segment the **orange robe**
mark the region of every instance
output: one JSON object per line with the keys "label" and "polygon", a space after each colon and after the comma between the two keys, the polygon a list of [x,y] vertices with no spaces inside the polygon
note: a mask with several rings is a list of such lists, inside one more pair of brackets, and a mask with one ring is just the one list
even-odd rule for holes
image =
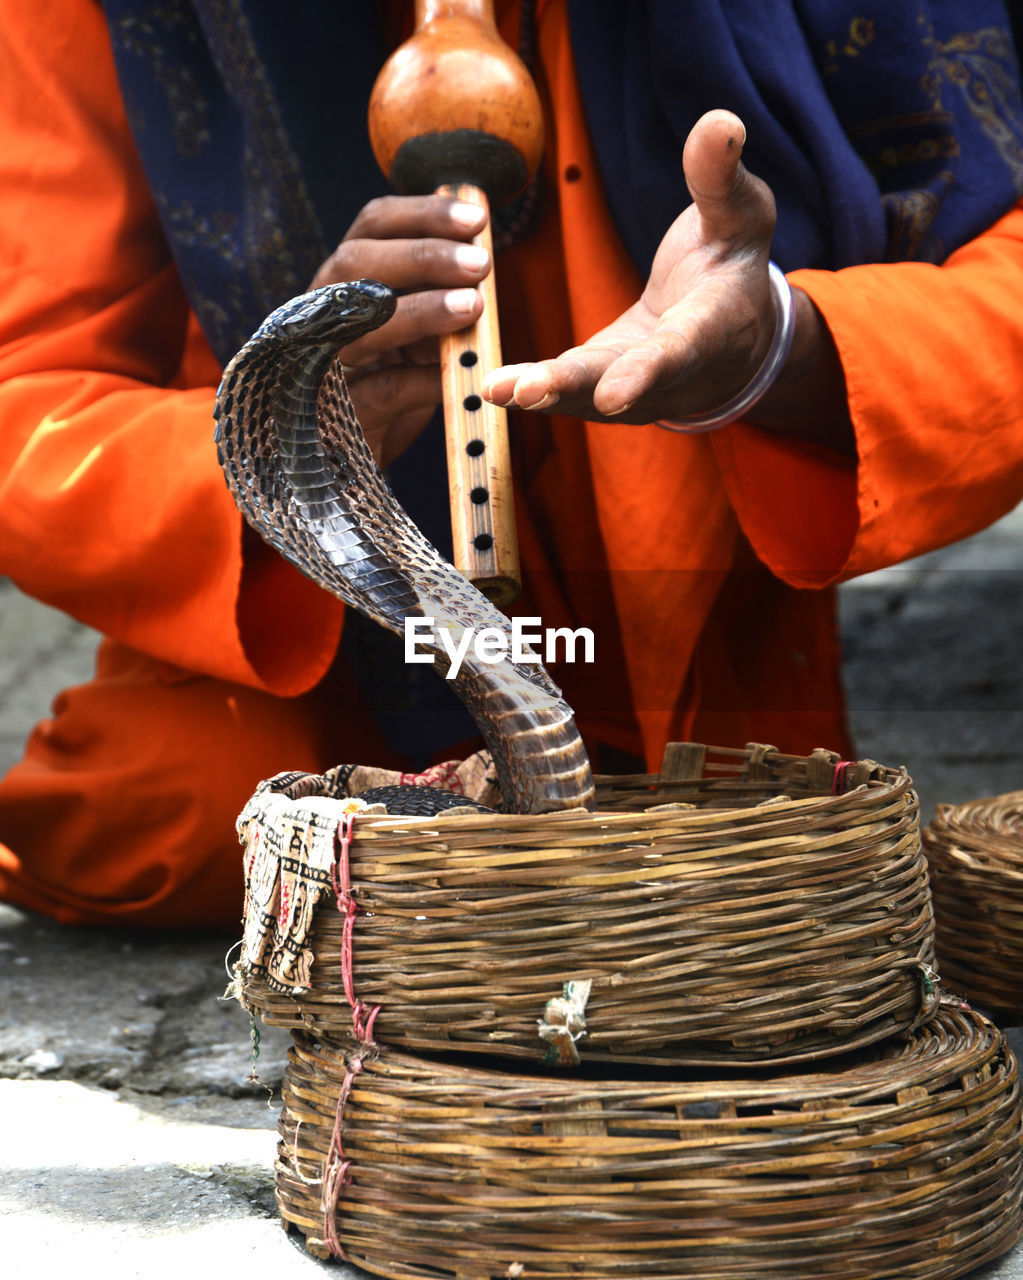
{"label": "orange robe", "polygon": [[[134,151],[99,6],[77,0],[10,1],[0,51],[0,117],[7,122],[0,171],[0,568],[29,593],[104,632],[95,681],[61,695],[0,787],[0,897],[72,922],[205,927],[236,923],[242,900],[234,818],[260,778],[284,769],[320,770],[344,760],[400,765],[374,728],[337,648],[344,609],[243,532],[212,449],[211,408],[219,371],[186,302]],[[518,611],[596,632],[595,666],[555,667],[589,743],[645,753],[654,765],[668,737],[734,744],[757,738],[793,750],[845,746],[831,583],[962,537],[998,518],[1023,496],[1023,319],[1023,208],[938,266],[901,264],[792,275],[821,307],[841,351],[860,454],[859,465],[738,424],[706,437],[682,437],[655,429],[519,419],[514,423],[520,531],[529,587]],[[641,288],[607,213],[577,94],[563,2],[539,6],[540,77],[550,116],[545,164],[550,206],[540,230],[498,265],[507,360],[551,354],[583,339],[627,307]]]}

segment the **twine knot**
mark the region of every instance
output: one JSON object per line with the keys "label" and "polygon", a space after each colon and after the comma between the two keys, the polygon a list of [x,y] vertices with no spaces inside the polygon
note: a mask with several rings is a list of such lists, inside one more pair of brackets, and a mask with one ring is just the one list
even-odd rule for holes
{"label": "twine knot", "polygon": [[372,1043],[372,1030],[381,1006],[368,1007],[357,998],[354,991],[353,958],[353,941],[355,917],[358,913],[358,905],[352,892],[350,878],[350,848],[353,836],[355,812],[350,810],[343,813],[337,829],[337,856],[331,870],[332,884],[335,893],[337,909],[344,917],[342,937],[342,980],[345,996],[352,1010],[353,1020],[353,1033],[357,1041],[363,1044]]}
{"label": "twine knot", "polygon": [[592,987],[592,979],[567,981],[564,985],[562,996],[553,998],[546,1003],[543,1019],[538,1020],[539,1037],[550,1044],[544,1062],[550,1065],[578,1065],[581,1060],[575,1043],[586,1033],[585,1009]]}

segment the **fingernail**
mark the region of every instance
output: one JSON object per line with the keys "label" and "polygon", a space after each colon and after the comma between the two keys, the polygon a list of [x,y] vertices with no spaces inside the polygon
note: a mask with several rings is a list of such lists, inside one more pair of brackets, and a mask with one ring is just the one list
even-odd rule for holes
{"label": "fingernail", "polygon": [[458,266],[465,270],[475,273],[481,273],[489,263],[489,256],[486,250],[474,245],[459,245],[455,251],[455,259]]}
{"label": "fingernail", "polygon": [[468,288],[450,290],[445,294],[444,305],[449,312],[459,315],[471,314],[474,310],[477,296],[476,290]]}
{"label": "fingernail", "polygon": [[547,393],[538,401],[534,403],[520,406],[522,409],[531,411],[540,410],[551,406],[557,403],[560,397],[556,392],[551,391]]}
{"label": "fingernail", "polygon": [[484,379],[481,388],[481,393],[484,399],[498,407],[507,408],[513,404],[514,399],[513,395],[506,395],[503,399],[495,398],[495,391],[497,383],[502,380],[501,371],[498,371]]}
{"label": "fingernail", "polygon": [[450,216],[452,220],[468,229],[477,229],[483,222],[483,211],[479,206],[466,202],[459,201],[450,206]]}

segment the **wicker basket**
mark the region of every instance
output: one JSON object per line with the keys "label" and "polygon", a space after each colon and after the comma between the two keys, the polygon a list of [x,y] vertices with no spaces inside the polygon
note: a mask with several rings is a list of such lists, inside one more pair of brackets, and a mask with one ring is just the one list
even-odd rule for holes
{"label": "wicker basket", "polygon": [[866,1045],[923,1019],[938,1001],[932,977],[933,922],[915,798],[908,775],[865,762],[846,766],[828,751],[795,758],[762,746],[730,751],[673,743],[660,774],[598,779],[600,812],[529,816],[475,815],[409,819],[357,818],[350,853],[351,892],[342,915],[332,894],[312,913],[309,987],[297,994],[277,989],[241,962],[240,996],[270,1023],[331,1035],[352,1031],[352,1004],[365,1017],[376,1011],[372,1034],[377,1042],[419,1051],[469,1051],[551,1061],[795,1063]]}
{"label": "wicker basket", "polygon": [[937,935],[936,946],[944,979],[976,1002],[994,1010],[1023,1014],[1023,791],[1018,791],[957,806],[941,805],[924,834],[924,850],[930,865]]}
{"label": "wicker basket", "polygon": [[343,1257],[386,1277],[473,1280],[522,1278],[680,1277],[729,1280],[798,1276],[858,1280],[955,1277],[1007,1250],[1019,1235],[1021,1183],[1019,1082],[1016,1063],[997,1029],[967,1009],[944,1006],[932,1023],[894,1042],[835,1062],[823,1073],[777,1078],[671,1079],[647,1069],[644,1080],[609,1080],[449,1065],[373,1048],[356,1055],[296,1033],[285,1080],[276,1171],[277,1200],[285,1225],[302,1231],[311,1253]]}

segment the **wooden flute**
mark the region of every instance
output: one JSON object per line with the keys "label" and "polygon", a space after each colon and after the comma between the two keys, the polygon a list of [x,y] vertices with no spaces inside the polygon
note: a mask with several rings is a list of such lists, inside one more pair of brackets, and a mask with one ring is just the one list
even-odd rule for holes
{"label": "wooden flute", "polygon": [[[376,81],[369,105],[369,132],[376,159],[399,192],[406,194],[444,193],[481,206],[488,214],[487,225],[474,242],[493,254],[489,212],[521,191],[536,173],[543,145],[543,118],[538,94],[528,70],[497,33],[491,0],[415,0],[415,33],[387,60]],[[444,410],[455,566],[498,606],[509,604],[521,590],[506,411],[483,400],[480,387],[486,374],[502,363],[494,269],[479,286],[484,302],[481,318],[466,329],[440,338]]]}

